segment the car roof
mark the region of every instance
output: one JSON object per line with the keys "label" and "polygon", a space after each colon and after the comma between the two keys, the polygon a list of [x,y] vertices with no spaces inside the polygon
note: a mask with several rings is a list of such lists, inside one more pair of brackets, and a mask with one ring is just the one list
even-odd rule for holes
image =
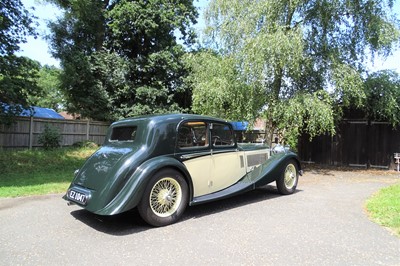
{"label": "car roof", "polygon": [[149,115],[133,117],[120,120],[113,123],[112,126],[119,126],[128,125],[134,123],[141,123],[146,124],[152,122],[156,124],[162,123],[162,124],[167,122],[168,121],[171,123],[178,123],[183,120],[206,120],[212,122],[220,122],[227,123],[227,121],[225,120],[209,116],[198,115],[192,114],[163,114],[161,115]]}

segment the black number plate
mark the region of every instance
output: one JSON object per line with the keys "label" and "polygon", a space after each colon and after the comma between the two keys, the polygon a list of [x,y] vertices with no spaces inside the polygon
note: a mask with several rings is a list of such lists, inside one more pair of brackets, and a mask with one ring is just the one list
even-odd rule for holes
{"label": "black number plate", "polygon": [[85,194],[84,193],[73,190],[69,190],[67,194],[68,199],[69,199],[75,202],[79,203],[83,205],[85,205],[87,204],[88,196]]}

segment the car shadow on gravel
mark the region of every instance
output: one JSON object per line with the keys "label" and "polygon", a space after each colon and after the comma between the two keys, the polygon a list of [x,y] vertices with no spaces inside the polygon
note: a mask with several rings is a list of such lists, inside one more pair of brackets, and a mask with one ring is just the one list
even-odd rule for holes
{"label": "car shadow on gravel", "polygon": [[275,186],[268,185],[236,196],[221,200],[199,205],[192,206],[187,208],[181,220],[182,222],[186,220],[202,218],[202,217],[241,207],[247,205],[258,202],[270,200],[284,195],[279,194]]}
{"label": "car shadow on gravel", "polygon": [[150,228],[141,218],[137,210],[137,209],[119,214],[111,216],[103,216],[94,214],[88,211],[82,209],[82,210],[73,211],[71,214],[74,218],[80,221],[98,231],[108,234],[118,236],[133,234],[148,230]]}
{"label": "car shadow on gravel", "polygon": [[[97,215],[82,209],[82,210],[71,211],[71,215],[76,219],[96,230],[103,233],[116,236],[131,235],[155,228],[146,223],[141,218],[137,210],[137,209],[120,214],[111,216],[103,216]],[[184,214],[177,223],[181,223],[193,219],[198,219],[206,216],[241,207],[246,205],[263,201],[267,201],[279,197],[285,197],[279,194],[275,186],[268,185],[233,197],[217,201],[199,205],[187,207]],[[302,192],[301,190],[297,190],[296,193]]]}

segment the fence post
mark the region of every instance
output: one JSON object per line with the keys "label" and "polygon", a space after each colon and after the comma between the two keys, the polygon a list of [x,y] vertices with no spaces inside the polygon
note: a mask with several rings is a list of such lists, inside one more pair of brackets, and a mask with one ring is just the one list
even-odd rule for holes
{"label": "fence post", "polygon": [[33,116],[30,116],[30,120],[29,135],[29,149],[32,149],[33,145],[33,130],[34,120]]}
{"label": "fence post", "polygon": [[86,140],[89,141],[90,131],[90,121],[88,118],[87,122],[86,133]]}

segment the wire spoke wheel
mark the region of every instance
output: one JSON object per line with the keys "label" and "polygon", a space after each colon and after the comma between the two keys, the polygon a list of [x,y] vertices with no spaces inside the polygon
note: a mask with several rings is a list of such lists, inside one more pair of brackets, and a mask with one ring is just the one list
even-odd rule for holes
{"label": "wire spoke wheel", "polygon": [[284,177],[284,184],[287,189],[292,189],[294,185],[297,178],[297,175],[295,166],[292,164],[288,164],[285,170]]}
{"label": "wire spoke wheel", "polygon": [[155,226],[165,226],[174,223],[179,220],[188,204],[189,198],[189,190],[187,182],[181,174],[175,170],[167,168],[168,169],[163,169],[155,173],[149,181],[143,195],[142,199],[138,205],[138,211],[142,218],[149,224]]}
{"label": "wire spoke wheel", "polygon": [[150,206],[152,210],[157,216],[162,217],[166,217],[171,215],[177,210],[180,205],[182,198],[182,190],[180,185],[175,179],[167,177],[159,180],[153,187],[150,194]]}
{"label": "wire spoke wheel", "polygon": [[283,168],[280,176],[276,181],[277,187],[280,194],[286,195],[294,193],[296,189],[299,177],[298,166],[297,162],[292,159],[286,163],[284,168]]}

